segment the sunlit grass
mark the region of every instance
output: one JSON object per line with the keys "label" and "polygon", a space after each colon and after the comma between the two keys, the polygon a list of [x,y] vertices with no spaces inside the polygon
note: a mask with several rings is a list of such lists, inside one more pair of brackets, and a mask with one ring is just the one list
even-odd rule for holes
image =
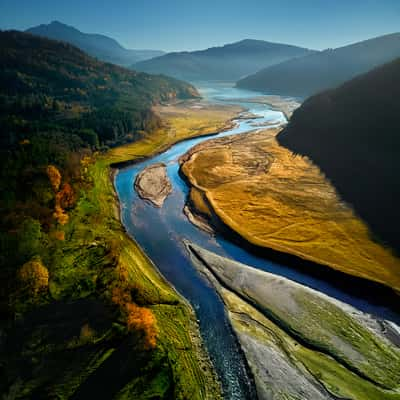
{"label": "sunlit grass", "polygon": [[[308,159],[295,155],[285,148],[278,145],[275,139],[276,131],[270,130],[259,133],[245,134],[231,138],[211,140],[201,144],[188,161],[183,166],[183,171],[195,187],[203,192],[213,209],[222,221],[248,241],[256,245],[293,254],[302,258],[326,265],[343,272],[382,283],[400,291],[400,260],[388,249],[373,240],[366,224],[356,216],[350,206],[343,203],[334,188]],[[200,210],[204,208],[204,201],[198,202],[199,195],[191,198],[199,205]]]}

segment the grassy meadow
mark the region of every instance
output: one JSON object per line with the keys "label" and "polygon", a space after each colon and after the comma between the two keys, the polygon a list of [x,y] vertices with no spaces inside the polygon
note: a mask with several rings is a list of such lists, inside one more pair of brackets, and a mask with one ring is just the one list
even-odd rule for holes
{"label": "grassy meadow", "polygon": [[[221,220],[246,240],[255,245],[294,255],[304,259],[328,266],[345,273],[381,283],[400,291],[400,261],[389,249],[374,241],[366,224],[355,214],[350,206],[342,201],[334,188],[315,165],[306,158],[296,155],[276,143],[275,136],[278,130],[268,130],[262,132],[239,135],[232,138],[215,139],[204,142],[189,151],[183,159],[182,170],[196,191],[191,197],[192,203],[205,215],[205,204],[208,204]],[[203,200],[198,192],[203,194]]]}

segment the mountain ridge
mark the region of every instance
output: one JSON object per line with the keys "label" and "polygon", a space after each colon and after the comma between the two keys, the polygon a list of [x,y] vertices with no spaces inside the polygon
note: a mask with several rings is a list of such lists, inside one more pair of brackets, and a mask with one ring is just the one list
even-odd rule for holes
{"label": "mountain ridge", "polygon": [[400,33],[393,33],[365,40],[334,49],[329,49],[313,54],[286,61],[263,69],[238,81],[236,85],[240,88],[296,96],[306,97],[320,91],[335,87],[356,76],[365,73],[374,68],[391,61],[400,56]]}
{"label": "mountain ridge", "polygon": [[168,53],[164,55],[136,63],[132,67],[138,70],[150,73],[160,73],[178,78],[192,81],[201,80],[236,80],[243,76],[247,75],[269,65],[314,52],[313,50],[291,45],[284,44],[252,39],[244,39],[240,41],[226,44],[222,46],[216,46],[201,50],[177,52]]}
{"label": "mountain ridge", "polygon": [[49,38],[49,39],[65,41],[74,45],[91,55],[102,61],[109,62],[124,66],[128,66],[136,62],[164,54],[164,52],[157,50],[146,50],[148,49],[138,50],[128,49],[124,47],[116,40],[106,35],[94,33],[85,33],[79,30],[74,27],[55,20],[48,24],[43,24],[27,29],[25,32]]}

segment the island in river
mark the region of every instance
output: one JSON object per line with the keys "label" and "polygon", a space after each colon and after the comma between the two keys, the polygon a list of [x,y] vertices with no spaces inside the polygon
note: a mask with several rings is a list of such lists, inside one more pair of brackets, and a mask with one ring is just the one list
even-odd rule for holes
{"label": "island in river", "polygon": [[157,163],[147,167],[136,177],[134,185],[140,197],[149,201],[157,207],[162,207],[165,200],[172,190],[172,186],[168,178],[166,171],[166,165],[162,163]]}

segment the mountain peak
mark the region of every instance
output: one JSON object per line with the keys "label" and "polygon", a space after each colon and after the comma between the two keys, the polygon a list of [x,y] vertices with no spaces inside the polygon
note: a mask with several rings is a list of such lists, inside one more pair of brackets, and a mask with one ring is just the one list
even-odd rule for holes
{"label": "mountain peak", "polygon": [[[67,25],[57,20],[52,20],[54,21],[51,21],[49,25],[56,25],[67,26]],[[44,25],[46,25],[45,23]]]}
{"label": "mountain peak", "polygon": [[44,27],[51,29],[61,29],[73,31],[81,33],[78,29],[70,25],[69,25],[57,20],[53,20],[48,24],[42,24],[39,26]]}

